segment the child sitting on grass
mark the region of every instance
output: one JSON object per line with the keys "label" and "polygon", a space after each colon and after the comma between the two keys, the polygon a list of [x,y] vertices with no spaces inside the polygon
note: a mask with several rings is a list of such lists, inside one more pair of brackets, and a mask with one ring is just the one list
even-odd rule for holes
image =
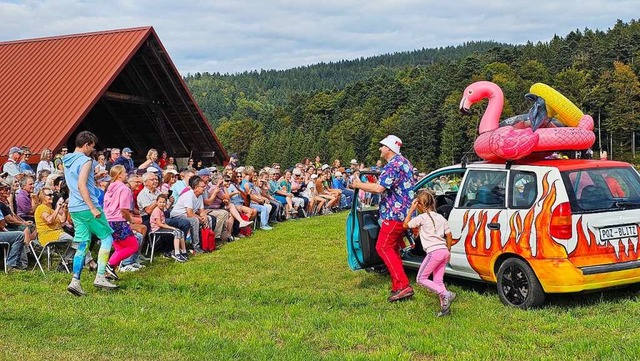
{"label": "child sitting on grass", "polygon": [[[443,278],[446,266],[450,258],[450,251],[452,243],[452,237],[447,220],[441,215],[435,212],[435,200],[433,195],[427,190],[422,190],[416,197],[412,203],[407,216],[404,221],[404,228],[419,228],[419,235],[426,255],[419,269],[417,276],[417,283],[439,295],[441,308],[437,316],[440,317],[449,315],[451,303],[455,298],[456,294],[447,290],[443,282]],[[417,209],[421,214],[412,219],[412,215]],[[433,282],[427,278],[433,273]]]}
{"label": "child sitting on grass", "polygon": [[165,217],[164,212],[167,205],[168,196],[165,194],[159,194],[156,200],[157,205],[152,212],[150,218],[151,232],[171,234],[174,236],[174,251],[170,257],[178,262],[187,262],[187,254],[184,235],[182,231],[165,223]]}

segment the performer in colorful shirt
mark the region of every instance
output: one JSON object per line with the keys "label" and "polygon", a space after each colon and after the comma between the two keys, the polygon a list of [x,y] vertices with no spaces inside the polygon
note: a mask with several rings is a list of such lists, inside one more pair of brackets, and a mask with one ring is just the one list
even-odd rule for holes
{"label": "performer in colorful shirt", "polygon": [[413,165],[400,154],[401,141],[396,135],[389,135],[380,142],[381,158],[386,159],[387,163],[382,170],[378,183],[364,183],[358,177],[354,177],[353,186],[369,193],[383,194],[379,209],[382,222],[376,245],[376,251],[388,268],[392,282],[391,296],[387,300],[393,302],[411,297],[414,293],[402,265],[400,251],[404,246],[404,233],[403,222],[412,202],[414,181],[413,176]]}

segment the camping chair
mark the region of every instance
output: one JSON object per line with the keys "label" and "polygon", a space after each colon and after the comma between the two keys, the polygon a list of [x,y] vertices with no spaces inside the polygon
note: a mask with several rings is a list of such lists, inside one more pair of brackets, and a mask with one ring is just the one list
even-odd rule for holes
{"label": "camping chair", "polygon": [[[149,240],[146,244],[146,248],[145,253],[147,257],[150,257],[150,261],[148,262],[152,263],[153,261],[156,244],[159,239],[164,235],[165,236],[169,236],[173,237],[170,233],[154,232],[148,232],[147,236]],[[151,253],[149,253],[149,248],[151,248]]]}
{"label": "camping chair", "polygon": [[0,247],[4,248],[3,249],[3,258],[4,272],[7,273],[7,268],[8,270],[7,263],[8,253],[11,246],[9,243],[5,242],[0,242]]}
{"label": "camping chair", "polygon": [[[70,241],[53,241],[46,244],[42,249],[38,255],[34,247],[34,243],[33,241],[28,245],[35,259],[36,264],[34,265],[33,270],[38,266],[44,276],[45,273],[43,268],[41,262],[42,257],[46,250],[47,260],[47,269],[50,270],[51,266],[51,258],[52,254],[57,255],[60,259],[67,273],[71,273],[64,259],[63,254],[67,252],[68,248],[72,245]],[[64,246],[64,251],[62,254],[57,246]]]}

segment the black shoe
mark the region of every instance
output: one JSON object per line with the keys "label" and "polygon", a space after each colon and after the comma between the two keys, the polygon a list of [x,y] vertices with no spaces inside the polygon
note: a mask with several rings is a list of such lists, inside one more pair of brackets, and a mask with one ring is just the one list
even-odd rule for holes
{"label": "black shoe", "polygon": [[162,252],[162,257],[165,258],[171,258],[172,253],[170,252]]}
{"label": "black shoe", "polygon": [[119,280],[119,278],[114,269],[108,264],[107,264],[105,268],[105,276],[107,279],[114,280]]}

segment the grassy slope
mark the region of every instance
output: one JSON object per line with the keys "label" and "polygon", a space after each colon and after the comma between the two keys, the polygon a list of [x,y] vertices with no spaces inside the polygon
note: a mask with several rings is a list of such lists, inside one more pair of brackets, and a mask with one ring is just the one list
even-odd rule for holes
{"label": "grassy slope", "polygon": [[254,237],[229,244],[220,251],[198,257],[186,264],[178,264],[162,259],[138,274],[124,274],[118,292],[101,292],[90,287],[93,275],[86,272],[82,282],[89,297],[76,298],[64,291],[70,277],[53,271],[44,276],[34,272],[0,276],[0,359],[67,359],[71,360],[134,359],[174,360],[179,359],[294,359],[298,360],[321,359],[488,359],[634,359],[640,352],[637,334],[640,305],[627,290],[611,291],[600,294],[554,296],[543,309],[524,312],[502,306],[492,287],[448,279],[447,283],[460,295],[453,306],[453,316],[445,319],[435,319],[436,297],[420,288],[412,301],[396,304],[387,304],[389,281],[385,277],[348,270],[343,237],[345,213],[279,224],[273,232],[258,232]]}

